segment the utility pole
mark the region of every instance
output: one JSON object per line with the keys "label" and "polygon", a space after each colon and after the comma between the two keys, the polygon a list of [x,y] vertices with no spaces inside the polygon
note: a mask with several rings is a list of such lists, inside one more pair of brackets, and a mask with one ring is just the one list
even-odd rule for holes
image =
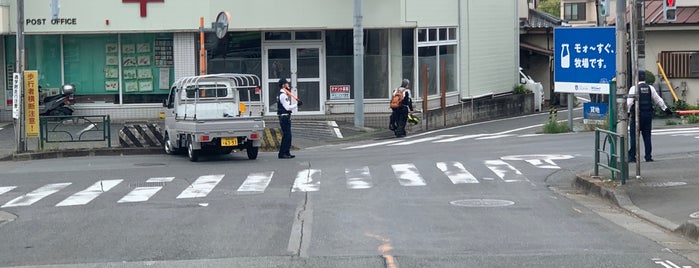
{"label": "utility pole", "polygon": [[[628,118],[627,113],[626,96],[628,92],[627,79],[627,48],[626,7],[626,0],[616,0],[616,58],[616,68],[617,72],[616,81],[616,103],[609,103],[616,107],[611,111],[616,111],[617,117],[621,119],[617,124],[617,134],[624,137],[624,141],[628,141],[628,135],[627,126]],[[622,152],[619,153],[627,153],[626,151]]]}
{"label": "utility pole", "polygon": [[354,106],[354,117],[355,127],[364,127],[364,51],[364,47],[363,43],[364,39],[363,26],[363,21],[362,0],[354,0],[354,33],[353,37],[354,41]]}
{"label": "utility pole", "polygon": [[[644,0],[632,0],[631,15],[632,20],[630,24],[631,28],[631,57],[633,84],[634,86],[638,86],[639,80],[638,72],[645,71],[645,45],[644,22]],[[630,146],[635,146],[636,158],[636,178],[641,179],[640,162],[640,116],[639,93],[638,87],[634,95],[635,111],[633,111],[635,115],[635,138],[636,136],[635,144],[630,144]]]}
{"label": "utility pole", "polygon": [[[16,55],[15,72],[20,74],[21,81],[24,81],[24,67],[25,58],[24,37],[24,0],[17,0],[17,21],[16,44]],[[17,146],[16,150],[18,154],[26,151],[26,141],[24,134],[25,110],[23,106],[24,94],[24,87],[23,82],[19,84],[19,92],[22,105],[19,105],[19,118],[15,122],[15,132],[17,140]]]}

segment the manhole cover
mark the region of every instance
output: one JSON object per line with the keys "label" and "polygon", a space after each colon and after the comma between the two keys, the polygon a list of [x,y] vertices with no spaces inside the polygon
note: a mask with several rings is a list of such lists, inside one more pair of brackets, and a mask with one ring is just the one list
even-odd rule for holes
{"label": "manhole cover", "polygon": [[685,182],[657,182],[653,183],[644,183],[641,185],[648,187],[667,187],[682,186],[688,184]]}
{"label": "manhole cover", "polygon": [[167,164],[164,163],[137,163],[133,165],[137,166],[163,166]]}
{"label": "manhole cover", "polygon": [[691,214],[690,213],[690,218],[697,219],[699,219],[699,211],[695,212]]}
{"label": "manhole cover", "polygon": [[487,199],[467,199],[463,200],[452,201],[449,203],[456,206],[471,207],[501,207],[510,206],[515,204],[515,202],[507,200]]}

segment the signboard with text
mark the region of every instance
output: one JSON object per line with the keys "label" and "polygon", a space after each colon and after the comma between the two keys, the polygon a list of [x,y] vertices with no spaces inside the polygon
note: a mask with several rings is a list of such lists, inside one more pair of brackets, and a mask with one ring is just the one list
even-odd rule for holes
{"label": "signboard with text", "polygon": [[608,105],[604,103],[593,103],[589,102],[583,104],[583,120],[585,124],[599,124],[604,123],[608,113]]}
{"label": "signboard with text", "polygon": [[25,106],[25,115],[26,137],[39,137],[39,105],[38,100],[39,96],[38,91],[38,71],[24,71],[24,80],[25,96],[24,100]]}
{"label": "signboard with text", "polygon": [[330,87],[329,85],[330,93],[330,99],[333,100],[346,100],[350,99],[350,85],[331,85]]}
{"label": "signboard with text", "polygon": [[19,73],[13,73],[12,79],[13,83],[12,100],[13,114],[13,118],[15,119],[19,119],[20,117],[21,93],[21,85],[22,81],[21,76]]}
{"label": "signboard with text", "polygon": [[609,94],[610,87],[609,83],[616,75],[616,46],[615,27],[605,27],[585,28],[577,27],[575,28],[554,28],[554,35],[555,93],[576,93]]}

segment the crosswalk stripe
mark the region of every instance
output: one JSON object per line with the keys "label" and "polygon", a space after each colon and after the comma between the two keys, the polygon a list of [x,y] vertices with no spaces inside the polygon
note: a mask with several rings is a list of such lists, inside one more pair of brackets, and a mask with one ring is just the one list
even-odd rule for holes
{"label": "crosswalk stripe", "polygon": [[0,195],[1,195],[10,191],[16,188],[16,186],[8,186],[6,187],[0,187]]}
{"label": "crosswalk stripe", "polygon": [[393,144],[388,145],[391,146],[396,146],[409,145],[424,142],[436,140],[440,139],[445,138],[453,137],[455,135],[438,135],[438,136],[422,138],[418,139],[411,140]]}
{"label": "crosswalk stripe", "polygon": [[511,182],[528,181],[528,179],[518,170],[513,166],[501,160],[489,160],[485,162],[486,166],[505,182]]}
{"label": "crosswalk stripe", "polygon": [[478,183],[480,182],[467,170],[465,168],[462,163],[456,162],[450,162],[448,163],[442,162],[435,163],[439,169],[446,174],[453,184]]}
{"label": "crosswalk stripe", "polygon": [[699,129],[699,127],[695,127],[693,128],[678,128],[660,129],[653,129],[652,132],[653,133],[673,132],[680,131],[698,131]]}
{"label": "crosswalk stripe", "polygon": [[355,169],[346,169],[345,172],[347,181],[346,184],[348,189],[365,189],[372,188],[373,184],[371,180],[371,176],[370,171],[368,166],[364,166],[366,167]]}
{"label": "crosswalk stripe", "polygon": [[304,169],[306,170],[299,171],[295,180],[292,188],[292,192],[311,192],[318,191],[320,186],[320,182],[321,170],[315,169]]}
{"label": "crosswalk stripe", "polygon": [[1,207],[12,207],[27,206],[31,205],[48,196],[59,191],[73,183],[56,183],[54,184],[48,184],[41,187],[33,191],[22,196],[16,198],[6,203]]}
{"label": "crosswalk stripe", "polygon": [[391,166],[399,182],[403,186],[425,186],[426,184],[425,180],[422,177],[415,166],[412,164],[396,164]]}
{"label": "crosswalk stripe", "polygon": [[[145,186],[143,187],[138,187],[134,189],[125,196],[120,199],[117,203],[143,202],[147,201],[154,195],[164,187],[162,186]],[[160,177],[158,178],[151,178],[146,181],[146,183],[165,183],[173,181],[175,177]]]}
{"label": "crosswalk stripe", "polygon": [[249,174],[247,178],[243,183],[237,190],[238,193],[263,193],[268,186],[274,174],[274,171],[268,171],[270,172],[253,173]]}
{"label": "crosswalk stripe", "polygon": [[84,205],[90,202],[96,198],[103,193],[108,191],[123,181],[124,180],[105,180],[99,181],[84,190],[74,194],[64,200],[55,206],[67,206]]}
{"label": "crosswalk stripe", "polygon": [[177,199],[206,197],[213,189],[223,178],[226,175],[205,175],[201,176],[179,195]]}

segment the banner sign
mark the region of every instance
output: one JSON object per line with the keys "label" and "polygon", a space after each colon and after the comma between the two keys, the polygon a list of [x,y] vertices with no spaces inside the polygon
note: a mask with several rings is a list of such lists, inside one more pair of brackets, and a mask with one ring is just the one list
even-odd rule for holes
{"label": "banner sign", "polygon": [[25,105],[25,115],[26,137],[39,137],[39,105],[38,100],[39,96],[38,91],[38,71],[25,71],[24,76],[25,97],[24,101]]}
{"label": "banner sign", "polygon": [[22,81],[21,76],[19,73],[13,73],[12,82],[13,80],[13,98],[12,102],[13,110],[13,118],[15,119],[19,119],[20,117],[21,94],[21,85]]}
{"label": "banner sign", "polygon": [[330,99],[333,100],[346,100],[350,99],[350,85],[332,85],[328,88],[330,88]]}

